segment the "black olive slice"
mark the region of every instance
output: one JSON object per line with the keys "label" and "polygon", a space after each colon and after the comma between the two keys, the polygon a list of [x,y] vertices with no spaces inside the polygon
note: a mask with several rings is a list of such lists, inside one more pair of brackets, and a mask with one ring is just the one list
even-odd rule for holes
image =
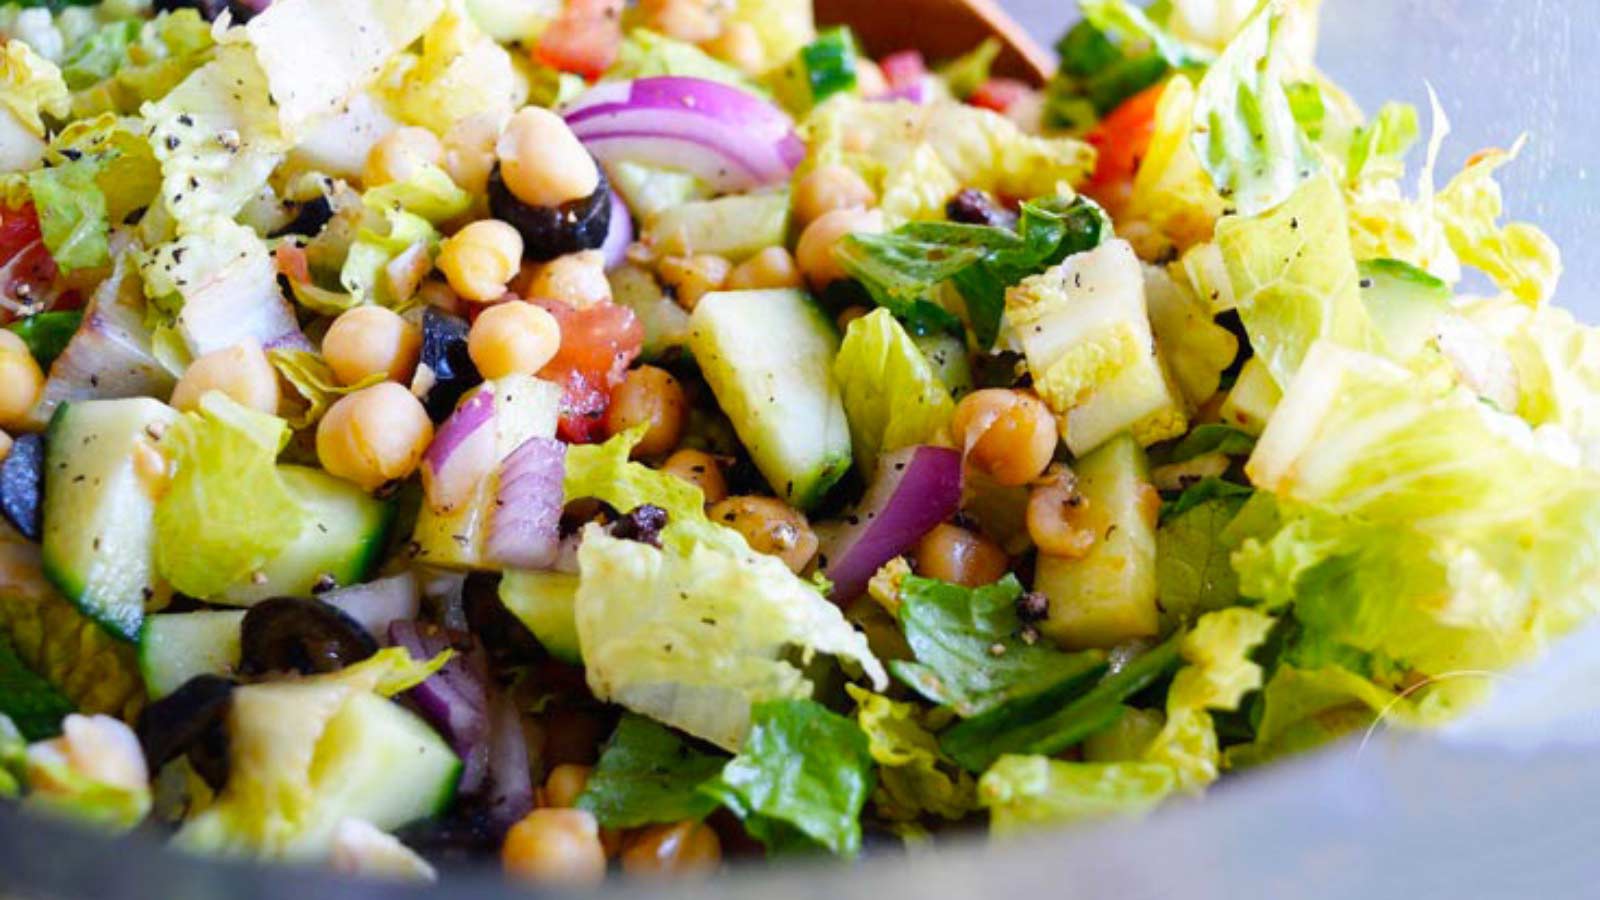
{"label": "black olive slice", "polygon": [[16,438],[9,452],[0,463],[0,515],[27,539],[37,541],[41,539],[43,482],[45,469],[45,442],[40,434],[25,434]]}
{"label": "black olive slice", "polygon": [[554,207],[532,206],[518,199],[505,184],[498,163],[491,174],[488,187],[490,207],[494,217],[508,223],[518,230],[524,240],[524,258],[531,261],[548,261],[570,253],[601,248],[604,243],[611,221],[612,208],[609,182],[601,169],[597,187],[592,195]]}
{"label": "black olive slice", "polygon": [[377,642],[364,626],[333,606],[314,599],[284,597],[266,600],[252,607],[243,620],[241,639],[241,672],[250,675],[295,672],[310,674],[334,672],[373,656],[378,650]]}

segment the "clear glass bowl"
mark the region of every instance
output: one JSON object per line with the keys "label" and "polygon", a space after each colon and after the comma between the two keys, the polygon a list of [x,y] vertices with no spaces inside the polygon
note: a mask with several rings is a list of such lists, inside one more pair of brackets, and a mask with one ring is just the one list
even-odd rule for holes
{"label": "clear glass bowl", "polygon": [[[759,897],[763,900],[1014,897],[1279,897],[1594,897],[1600,869],[1592,844],[1600,831],[1600,690],[1600,627],[1568,639],[1545,664],[1505,677],[1495,704],[1441,735],[1402,735],[1379,730],[1319,754],[1223,782],[1204,801],[1176,804],[1140,822],[1077,828],[997,845],[976,837],[926,854],[864,861],[849,867],[817,863],[745,868],[705,885],[612,884],[603,892],[614,896]],[[1592,94],[1600,79],[1600,55],[1590,46],[1600,33],[1600,3],[1511,0],[1326,0],[1324,65],[1368,107],[1394,96],[1425,105],[1428,81],[1437,88],[1456,125],[1445,164],[1453,168],[1471,151],[1531,133],[1532,143],[1507,178],[1509,211],[1545,225],[1568,253],[1562,300],[1591,322],[1600,318],[1600,254],[1589,255],[1584,240],[1600,218],[1600,170],[1590,176],[1600,142],[1600,113]],[[529,893],[505,887],[491,870],[450,880],[431,890],[342,882],[318,873],[181,858],[139,838],[113,844],[66,827],[0,812],[0,896],[17,900],[289,900],[397,897],[509,898]],[[1069,0],[1006,0],[1047,41],[1074,15]]]}

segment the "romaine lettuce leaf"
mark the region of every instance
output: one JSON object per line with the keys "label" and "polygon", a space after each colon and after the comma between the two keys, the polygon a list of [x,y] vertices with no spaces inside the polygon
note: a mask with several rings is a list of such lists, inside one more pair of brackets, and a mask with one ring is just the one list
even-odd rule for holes
{"label": "romaine lettuce leaf", "polygon": [[130,831],[144,819],[154,803],[136,738],[129,726],[106,715],[87,716],[72,714],[62,722],[62,737],[30,745],[26,750],[24,778],[29,788],[24,804],[31,809],[119,833]]}
{"label": "romaine lettuce leaf", "polygon": [[[766,700],[810,697],[814,687],[802,669],[786,658],[797,650],[802,664],[817,654],[828,654],[859,667],[880,688],[887,678],[863,638],[813,586],[794,575],[780,560],[744,549],[731,551],[727,538],[704,543],[692,536],[705,527],[674,533],[675,522],[662,533],[663,550],[641,543],[613,538],[595,525],[585,530],[578,556],[581,575],[574,616],[589,685],[594,694],[729,749],[740,748],[750,728],[752,706]],[[658,603],[660,597],[675,598],[673,603]]]}
{"label": "romaine lettuce leaf", "polygon": [[988,37],[971,51],[940,66],[936,72],[944,81],[952,96],[959,100],[966,100],[990,80],[992,69],[1002,50],[1002,43],[996,37]]}
{"label": "romaine lettuce leaf", "polygon": [[42,139],[48,134],[43,116],[59,119],[65,117],[70,109],[70,96],[60,70],[23,41],[13,40],[0,44],[0,106],[7,110],[36,138]]}
{"label": "romaine lettuce leaf", "polygon": [[1020,635],[1024,627],[1016,609],[1024,591],[1013,575],[992,585],[973,589],[919,577],[907,577],[900,584],[898,617],[916,661],[891,661],[891,672],[935,703],[948,706],[966,718],[987,712],[1011,700],[1044,692],[1070,681],[1080,681],[1104,662],[1098,652],[1066,654],[1048,643],[1030,642]]}
{"label": "romaine lettuce leaf", "polygon": [[176,471],[155,512],[156,543],[155,558],[158,571],[180,591],[197,598],[210,597],[259,570],[300,533],[308,515],[280,478],[274,462],[290,432],[283,420],[244,408],[218,391],[202,397],[200,410],[186,414],[169,430],[162,444]]}
{"label": "romaine lettuce leaf", "polygon": [[1356,263],[1348,239],[1349,227],[1343,196],[1329,177],[1321,176],[1306,182],[1278,208],[1256,217],[1227,217],[1218,225],[1216,239],[1230,280],[1235,302],[1257,357],[1265,363],[1280,387],[1289,384],[1311,346],[1321,339],[1360,349],[1373,345],[1373,329],[1362,302]]}
{"label": "romaine lettuce leaf", "polygon": [[1378,112],[1371,122],[1359,127],[1352,137],[1345,167],[1347,184],[1356,185],[1369,181],[1397,180],[1403,176],[1405,170],[1404,157],[1420,136],[1417,110],[1413,105],[1401,103],[1386,103]]}
{"label": "romaine lettuce leaf", "polygon": [[[510,53],[480,28],[459,0],[404,0],[409,12],[416,16],[406,24],[425,26],[420,53],[398,55],[382,83],[382,95],[402,120],[444,134],[459,120],[479,116],[501,119],[508,117],[528,99],[529,82],[518,71]],[[411,43],[412,37],[403,40],[397,39],[385,47],[390,55]],[[442,8],[442,14],[431,16],[425,10]],[[394,4],[397,0],[386,0],[378,6]]]}
{"label": "romaine lettuce leaf", "polygon": [[760,41],[762,49],[760,71],[766,74],[790,61],[802,48],[816,39],[815,18],[811,0],[735,0],[733,7],[725,21],[726,25],[740,24],[752,27]]}
{"label": "romaine lettuce leaf", "polygon": [[69,89],[76,91],[90,86],[112,75],[125,61],[129,48],[138,38],[143,28],[138,20],[124,20],[102,26],[75,44],[62,61],[62,75]]}
{"label": "romaine lettuce leaf", "polygon": [[235,345],[252,338],[264,343],[300,334],[293,308],[279,291],[276,267],[264,241],[251,229],[226,218],[208,217],[192,221],[190,232],[141,256],[139,266],[145,292],[155,307],[174,316],[176,327],[192,358]]}
{"label": "romaine lettuce leaf", "polygon": [[10,717],[0,713],[0,799],[13,800],[20,795],[22,787],[21,778],[23,773],[26,742],[23,736]]}
{"label": "romaine lettuce leaf", "polygon": [[1247,217],[1273,208],[1290,196],[1321,165],[1308,137],[1297,121],[1285,89],[1286,63],[1277,44],[1282,21],[1281,4],[1267,3],[1241,31],[1212,65],[1198,87],[1194,112],[1195,130],[1190,141],[1215,185],[1231,206]]}
{"label": "romaine lettuce leaf", "polygon": [[915,821],[926,813],[952,821],[963,819],[976,806],[975,783],[971,776],[944,756],[934,735],[924,723],[915,704],[898,702],[853,685],[846,685],[847,692],[857,703],[856,722],[868,738],[869,753],[878,766],[878,785],[873,795],[874,806],[880,816],[891,821]]}
{"label": "romaine lettuce leaf", "polygon": [[1185,283],[1174,280],[1164,268],[1144,266],[1144,275],[1146,304],[1157,348],[1190,410],[1198,409],[1214,396],[1220,388],[1223,373],[1232,365],[1239,353],[1239,342],[1234,334],[1216,322],[1208,305],[1192,292]]}
{"label": "romaine lettuce leaf", "polygon": [[713,57],[695,45],[676,40],[645,28],[636,28],[627,32],[618,51],[617,61],[604,77],[609,80],[626,80],[649,77],[667,76],[690,77],[725,83],[759,95],[767,93],[738,69]]}
{"label": "romaine lettuce leaf", "polygon": [[6,757],[11,737],[20,743],[23,738],[37,740],[58,735],[63,716],[75,711],[75,705],[46,679],[28,667],[18,656],[10,638],[0,631],[0,721],[0,772],[0,797],[6,796],[4,781],[7,769]]}
{"label": "romaine lettuce leaf", "polygon": [[1196,92],[1193,81],[1180,74],[1168,81],[1157,104],[1151,140],[1138,168],[1131,193],[1117,217],[1124,224],[1123,231],[1147,259],[1159,259],[1174,250],[1181,253],[1210,239],[1217,221],[1227,206],[1203,164],[1192,139],[1195,127]]}
{"label": "romaine lettuce leaf", "polygon": [[[1029,135],[999,113],[964,105],[869,101],[842,95],[819,106],[803,125],[812,151],[802,173],[817,165],[843,163],[855,169],[877,190],[881,206],[890,217],[913,220],[941,219],[949,196],[964,186],[1008,197],[1026,199],[1059,195],[1069,198],[1094,168],[1094,151],[1088,145],[1069,138],[1048,138]],[[895,180],[895,174],[909,171],[924,146],[933,152],[938,172],[930,172],[926,161],[913,181]],[[930,179],[951,185],[936,198],[921,188]]]}
{"label": "romaine lettuce leaf", "polygon": [[991,833],[1003,837],[1081,821],[1118,816],[1136,816],[1149,811],[1178,790],[1177,777],[1170,767],[1155,762],[1066,762],[1041,756],[1002,756],[979,780],[979,800],[991,813]]}
{"label": "romaine lettuce leaf", "polygon": [[1497,667],[1523,659],[1600,607],[1600,475],[1579,466],[1569,440],[1556,441],[1512,415],[1497,411],[1449,378],[1423,377],[1373,356],[1319,343],[1296,379],[1246,468],[1254,484],[1277,495],[1283,524],[1269,537],[1247,540],[1234,558],[1243,593],[1275,606],[1290,605],[1312,639],[1394,659],[1424,674]]}
{"label": "romaine lettuce leaf", "polygon": [[945,386],[919,348],[887,309],[879,309],[850,323],[833,366],[852,433],[858,471],[873,472],[880,454],[915,445],[935,442],[948,428],[955,406]]}
{"label": "romaine lettuce leaf", "polygon": [[809,700],[791,699],[759,703],[752,709],[750,735],[737,756],[726,765],[720,778],[705,788],[741,817],[748,831],[775,852],[802,851],[818,845],[840,856],[853,857],[859,852],[861,840],[860,814],[873,790],[873,761],[866,736],[855,723]]}
{"label": "romaine lettuce leaf", "polygon": [[[192,8],[163,13],[142,24],[133,21],[106,26],[99,52],[93,57],[94,65],[83,68],[84,72],[104,73],[95,82],[79,85],[71,100],[74,117],[84,118],[105,113],[127,115],[136,112],[142,103],[161,98],[207,60],[214,45],[210,25]],[[116,29],[136,25],[132,39],[124,46]],[[112,49],[120,49],[121,55],[107,68]]]}
{"label": "romaine lettuce leaf", "polygon": [[1562,272],[1561,252],[1552,240],[1536,226],[1521,222],[1498,224],[1503,210],[1502,192],[1495,178],[1496,171],[1516,158],[1524,142],[1520,141],[1510,151],[1492,150],[1476,154],[1466,167],[1436,197],[1436,212],[1451,246],[1463,262],[1485,272],[1498,287],[1530,305],[1540,305],[1552,298]]}
{"label": "romaine lettuce leaf", "polygon": [[92,160],[82,159],[35,170],[27,176],[28,187],[38,212],[43,241],[57,264],[66,271],[102,266],[110,261],[108,238],[109,222],[106,209],[106,198],[96,182],[98,168]]}
{"label": "romaine lettuce leaf", "polygon": [[[1191,620],[1201,614],[1234,605],[1239,599],[1238,581],[1231,564],[1231,553],[1236,547],[1224,539],[1224,533],[1243,507],[1250,493],[1245,488],[1241,493],[1204,500],[1190,508],[1165,518],[1157,532],[1156,574],[1162,610],[1171,619],[1181,622]],[[1201,484],[1227,484],[1212,481]]]}
{"label": "romaine lettuce leaf", "polygon": [[301,398],[304,408],[285,419],[291,428],[297,431],[315,426],[338,398],[385,380],[383,373],[376,373],[350,386],[339,385],[326,361],[319,355],[310,351],[287,349],[274,349],[267,352],[268,359],[279,374]]}
{"label": "romaine lettuce leaf", "polygon": [[644,717],[624,714],[606,745],[575,806],[593,813],[603,828],[633,828],[650,824],[702,819],[716,807],[717,801],[700,788],[718,776],[727,762],[727,758],[702,751],[671,730]]}
{"label": "romaine lettuce leaf", "polygon": [[105,197],[106,213],[110,223],[122,223],[132,214],[149,206],[159,190],[161,182],[160,166],[137,120],[120,118],[107,114],[72,122],[54,138],[46,154],[47,160],[56,165],[74,161],[90,162],[96,169],[95,184]]}
{"label": "romaine lettuce leaf", "polygon": [[696,544],[705,544],[737,555],[748,551],[748,545],[738,533],[714,523],[705,514],[705,497],[698,487],[683,479],[632,461],[631,452],[643,435],[643,430],[635,429],[613,437],[603,444],[575,445],[568,449],[563,493],[567,502],[589,498],[599,499],[620,511],[629,511],[648,503],[668,512],[669,522],[661,537],[665,548],[684,555]]}

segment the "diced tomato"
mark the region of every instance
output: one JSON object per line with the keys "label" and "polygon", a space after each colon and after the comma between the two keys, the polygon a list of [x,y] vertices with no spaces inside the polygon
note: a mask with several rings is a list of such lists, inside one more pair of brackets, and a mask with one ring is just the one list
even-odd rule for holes
{"label": "diced tomato", "polygon": [[1092,196],[1118,193],[1118,185],[1132,182],[1149,147],[1155,128],[1155,113],[1166,85],[1158,84],[1126,100],[1101,121],[1087,137],[1087,141],[1098,149],[1097,169],[1084,191]]}
{"label": "diced tomato", "polygon": [[58,269],[42,240],[38,217],[34,206],[28,204],[17,208],[0,207],[0,302],[0,325],[10,321],[20,307],[31,307],[30,312],[39,312],[46,308],[71,309],[81,302],[76,292],[57,296]]}
{"label": "diced tomato", "polygon": [[535,61],[564,72],[576,73],[591,81],[597,79],[615,63],[621,43],[621,17],[624,0],[566,0],[562,13],[544,32],[533,54]]}
{"label": "diced tomato", "polygon": [[967,100],[968,104],[1002,113],[1007,112],[1019,100],[1031,93],[1033,89],[1025,82],[1016,79],[996,77],[990,79],[978,88]]}
{"label": "diced tomato", "polygon": [[284,241],[278,245],[274,252],[275,263],[279,273],[286,277],[291,281],[303,284],[310,284],[312,280],[309,270],[308,256],[304,248],[291,241]]}
{"label": "diced tomato", "polygon": [[896,91],[912,89],[920,85],[928,73],[925,59],[919,50],[904,50],[885,56],[879,60],[879,65],[891,91]]}
{"label": "diced tomato", "polygon": [[565,392],[558,433],[568,443],[593,443],[605,438],[604,421],[613,393],[640,352],[643,341],[643,329],[631,310],[607,301],[579,309],[556,300],[536,299],[536,303],[551,313],[560,324],[562,340],[557,354],[538,375],[563,386]]}

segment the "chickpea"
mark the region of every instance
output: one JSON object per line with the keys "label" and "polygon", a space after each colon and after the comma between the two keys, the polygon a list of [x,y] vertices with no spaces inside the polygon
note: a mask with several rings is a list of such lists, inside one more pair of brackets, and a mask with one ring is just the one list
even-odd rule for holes
{"label": "chickpea", "polygon": [[1075,481],[1070,472],[1062,470],[1032,489],[1027,507],[1026,522],[1029,535],[1042,554],[1058,557],[1077,559],[1084,557],[1094,547],[1099,530],[1095,525],[1089,502],[1076,488]]}
{"label": "chickpea", "polygon": [[817,168],[799,181],[794,190],[793,208],[797,223],[804,227],[833,211],[847,209],[865,209],[874,205],[877,199],[874,192],[861,176],[847,166],[835,164]]}
{"label": "chickpea", "polygon": [[444,169],[458,186],[476,196],[484,196],[496,158],[495,149],[500,132],[499,120],[494,113],[481,113],[458,120],[444,136]]}
{"label": "chickpea", "polygon": [[421,403],[405,387],[393,382],[383,382],[343,397],[330,408],[317,427],[316,442],[318,458],[325,470],[371,491],[389,482],[408,477],[415,472],[433,436],[433,425]]}
{"label": "chickpea", "polygon": [[323,339],[322,352],[336,379],[343,385],[353,385],[379,373],[387,380],[408,383],[419,358],[421,339],[420,330],[393,311],[380,306],[363,305],[344,312],[332,324]]}
{"label": "chickpea", "polygon": [[722,469],[716,458],[700,450],[682,449],[671,455],[662,466],[661,470],[689,482],[701,490],[708,504],[718,503],[727,497],[728,488]]}
{"label": "chickpea", "polygon": [[0,427],[18,427],[36,404],[43,389],[45,379],[43,371],[23,340],[12,332],[0,328]]}
{"label": "chickpea", "polygon": [[178,380],[170,399],[170,405],[180,411],[190,411],[199,407],[202,397],[212,391],[220,391],[243,406],[270,414],[276,414],[280,398],[279,376],[259,343],[252,338],[239,344],[206,354],[193,361]]}
{"label": "chickpea", "polygon": [[805,284],[794,258],[783,246],[772,246],[764,249],[734,268],[728,276],[725,286],[727,290],[746,290],[792,288],[800,288]]}
{"label": "chickpea", "polygon": [[729,4],[724,0],[640,0],[639,6],[650,28],[677,40],[689,43],[699,43],[715,39],[723,31],[723,20],[727,13]]}
{"label": "chickpea", "polygon": [[512,226],[498,220],[488,219],[472,223],[441,244],[436,264],[455,291],[464,298],[481,303],[497,300],[506,293],[506,285],[519,272],[524,248],[521,234]]}
{"label": "chickpea", "polygon": [[577,809],[536,809],[509,830],[502,848],[502,861],[507,874],[530,883],[566,885],[570,887],[593,886],[604,880],[606,869],[606,858],[596,821],[590,813]]}
{"label": "chickpea", "polygon": [[847,331],[851,323],[867,315],[870,311],[865,307],[857,305],[848,307],[841,311],[836,318],[837,327],[841,333]]}
{"label": "chickpea", "polygon": [[738,496],[725,499],[711,507],[708,514],[713,521],[726,525],[743,535],[754,551],[778,557],[792,570],[798,573],[806,568],[819,549],[819,539],[802,513],[775,498],[752,496]]}
{"label": "chickpea", "polygon": [[806,227],[800,238],[795,254],[800,269],[813,288],[820,290],[849,275],[834,255],[834,246],[846,236],[863,233],[881,233],[886,228],[881,212],[855,209],[840,209],[826,213]]}
{"label": "chickpea", "polygon": [[958,403],[952,422],[952,429],[958,442],[965,450],[967,462],[1005,486],[1018,486],[1028,483],[1043,473],[1050,463],[1059,440],[1058,426],[1048,407],[1033,393],[1009,389],[984,389],[969,394]]}
{"label": "chickpea", "polygon": [[525,283],[518,293],[522,296],[557,300],[579,309],[612,301],[612,288],[606,275],[604,256],[598,249],[567,254],[542,264],[529,264],[524,267]]}
{"label": "chickpea", "polygon": [[722,257],[713,255],[697,255],[688,257],[670,256],[661,260],[658,266],[658,273],[665,284],[672,288],[676,302],[686,310],[692,311],[702,297],[723,287],[732,272],[732,264]]}
{"label": "chickpea", "polygon": [[641,424],[649,424],[645,434],[633,450],[633,457],[654,457],[670,452],[681,438],[687,413],[687,399],[680,383],[667,371],[651,366],[642,366],[629,372],[625,380],[615,391],[607,416],[608,434],[617,434]]}
{"label": "chickpea", "polygon": [[514,115],[503,130],[496,149],[503,179],[509,191],[522,202],[536,207],[552,207],[593,195],[599,184],[599,172],[594,160],[561,117],[546,109],[529,105]]}
{"label": "chickpea", "polygon": [[702,45],[707,52],[750,75],[761,75],[765,66],[764,49],[758,30],[747,22],[735,22],[726,24],[721,34]]}
{"label": "chickpea", "polygon": [[975,587],[990,584],[1004,576],[1009,567],[1009,558],[999,546],[980,534],[951,524],[941,524],[928,533],[919,543],[915,551],[916,569],[921,576],[966,586]]}
{"label": "chickpea", "polygon": [[431,131],[418,127],[401,127],[391,132],[376,143],[369,152],[363,174],[363,180],[368,188],[390,183],[407,181],[428,165],[440,165],[445,159],[445,147]]}
{"label": "chickpea", "polygon": [[703,822],[685,821],[677,823],[651,826],[642,829],[628,842],[621,855],[623,872],[635,876],[678,875],[703,875],[713,873],[721,864],[721,844],[715,832]]}
{"label": "chickpea", "polygon": [[582,794],[593,771],[591,766],[572,764],[563,764],[553,768],[547,777],[542,794],[542,806],[553,808],[575,808],[577,798]]}
{"label": "chickpea", "polygon": [[11,451],[14,443],[12,437],[4,431],[0,431],[0,462],[4,461]]}
{"label": "chickpea", "polygon": [[554,358],[561,345],[561,328],[555,317],[542,307],[519,300],[511,300],[485,309],[472,325],[468,338],[468,352],[479,372],[488,380],[511,374],[535,374]]}

